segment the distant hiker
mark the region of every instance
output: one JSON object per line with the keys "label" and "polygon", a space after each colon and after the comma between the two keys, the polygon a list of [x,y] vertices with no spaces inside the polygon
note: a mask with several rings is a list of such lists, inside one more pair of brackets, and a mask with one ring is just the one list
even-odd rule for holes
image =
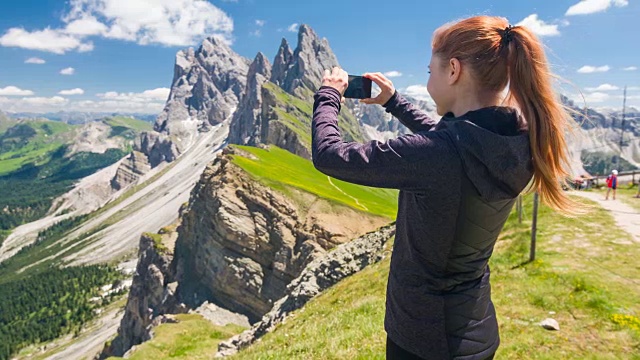
{"label": "distant hiker", "polygon": [[613,190],[613,199],[614,201],[616,197],[617,181],[618,170],[612,170],[611,174],[607,177],[606,181],[608,189],[607,192],[605,200],[608,200],[610,192]]}
{"label": "distant hiker", "polygon": [[[315,167],[323,173],[345,181],[368,186],[400,189],[395,238],[387,287],[385,326],[387,334],[387,359],[491,359],[499,346],[498,324],[491,296],[488,262],[499,234],[517,197],[529,184],[551,208],[568,212],[579,206],[562,191],[562,185],[570,177],[565,167],[569,159],[564,135],[571,119],[554,93],[543,45],[530,29],[522,26],[510,26],[505,18],[478,16],[445,25],[434,32],[428,90],[443,118],[438,122],[415,107],[396,91],[392,82],[380,73],[363,74],[380,86],[381,92],[376,98],[363,99],[361,103],[381,105],[414,133],[385,141],[373,141],[362,143],[343,141],[338,120],[342,96],[348,85],[348,73],[337,67],[325,71],[322,87],[315,94],[312,127],[312,156]],[[506,101],[502,94],[508,84],[509,92]]]}

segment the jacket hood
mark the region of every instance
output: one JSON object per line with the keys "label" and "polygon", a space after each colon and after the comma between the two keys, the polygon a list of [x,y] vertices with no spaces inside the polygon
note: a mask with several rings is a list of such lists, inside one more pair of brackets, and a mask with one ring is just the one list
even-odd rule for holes
{"label": "jacket hood", "polygon": [[454,117],[452,113],[445,114],[441,122],[452,131],[455,146],[461,158],[465,173],[477,190],[482,198],[491,201],[513,198],[519,195],[531,181],[533,174],[533,167],[530,149],[529,135],[526,124],[515,109],[507,107],[488,107],[466,113],[459,117]]}

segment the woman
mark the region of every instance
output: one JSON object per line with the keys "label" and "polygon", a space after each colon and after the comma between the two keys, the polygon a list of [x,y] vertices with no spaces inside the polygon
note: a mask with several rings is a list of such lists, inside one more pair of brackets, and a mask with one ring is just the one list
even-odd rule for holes
{"label": "woman", "polygon": [[[379,73],[364,74],[381,87],[381,93],[375,98],[361,100],[366,104],[381,104],[414,133],[384,142],[348,143],[342,140],[337,121],[342,96],[347,86],[347,73],[338,68],[325,72],[322,86],[315,95],[312,129],[312,154],[315,167],[323,173],[345,181],[369,186],[400,189],[399,204],[387,291],[385,322],[387,336],[387,358],[432,359],[491,359],[499,345],[498,325],[490,294],[488,262],[495,243],[516,198],[529,183],[554,210],[569,210],[573,204],[561,190],[561,181],[566,178],[567,152],[564,136],[569,118],[553,92],[546,58],[541,43],[531,31],[521,26],[510,26],[504,18],[479,16],[443,26],[434,33],[428,89],[442,118],[438,123],[414,107],[395,91],[392,82]],[[506,102],[519,108],[502,106],[506,85],[510,88]]]}

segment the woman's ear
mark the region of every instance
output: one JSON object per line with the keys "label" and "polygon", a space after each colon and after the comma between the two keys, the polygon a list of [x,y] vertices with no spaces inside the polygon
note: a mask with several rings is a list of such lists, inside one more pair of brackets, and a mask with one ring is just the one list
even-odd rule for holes
{"label": "woman's ear", "polygon": [[449,62],[448,75],[448,81],[449,85],[453,85],[459,80],[461,73],[461,62],[456,58],[451,58]]}

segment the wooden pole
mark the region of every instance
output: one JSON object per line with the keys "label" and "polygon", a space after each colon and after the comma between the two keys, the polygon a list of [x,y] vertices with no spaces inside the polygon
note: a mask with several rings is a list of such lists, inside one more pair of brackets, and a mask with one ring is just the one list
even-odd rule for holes
{"label": "wooden pole", "polygon": [[534,192],[534,203],[532,223],[531,238],[530,256],[529,261],[531,262],[535,260],[536,240],[537,226],[537,222],[539,202],[539,196],[538,192]]}
{"label": "wooden pole", "polygon": [[517,197],[516,206],[518,214],[518,219],[520,225],[522,222],[522,196],[520,195]]}

